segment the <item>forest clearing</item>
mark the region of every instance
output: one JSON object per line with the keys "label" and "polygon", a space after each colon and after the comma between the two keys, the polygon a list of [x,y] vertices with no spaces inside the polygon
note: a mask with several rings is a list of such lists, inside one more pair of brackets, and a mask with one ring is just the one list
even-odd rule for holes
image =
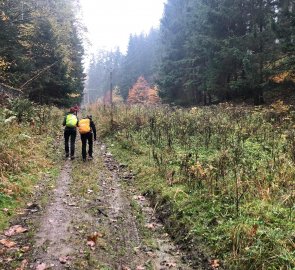
{"label": "forest clearing", "polygon": [[[25,129],[15,122],[10,124],[13,128],[8,141],[9,151],[1,151],[8,163],[1,166],[3,192],[2,196],[1,227],[6,229],[1,238],[8,241],[1,249],[1,262],[3,269],[31,269],[43,269],[41,265],[55,269],[160,269],[219,269],[223,265],[230,268],[249,269],[293,269],[294,261],[294,132],[290,132],[294,124],[294,112],[291,107],[278,102],[269,108],[249,107],[237,107],[226,104],[214,107],[185,109],[172,109],[168,107],[120,106],[113,108],[94,105],[89,108],[95,119],[100,119],[98,131],[100,139],[107,142],[108,148],[99,142],[95,146],[95,160],[84,163],[79,159],[72,161],[62,161],[62,144],[60,128],[41,130],[26,123]],[[7,238],[8,222],[12,213],[14,217],[11,225],[20,225],[27,230]],[[50,110],[51,122],[62,116],[60,110]],[[32,151],[36,152],[28,167],[25,158]],[[22,149],[22,159],[13,155],[14,149]],[[174,244],[165,238],[164,228],[173,239]],[[27,145],[34,135],[36,144]],[[142,203],[152,204],[149,211]],[[43,136],[47,137],[46,141],[39,139]],[[1,134],[6,131],[3,124]]]}
{"label": "forest clearing", "polygon": [[295,3],[291,0],[110,0],[106,1],[74,0],[0,0],[0,270],[60,270],[64,269],[83,270],[295,270],[295,27]]}

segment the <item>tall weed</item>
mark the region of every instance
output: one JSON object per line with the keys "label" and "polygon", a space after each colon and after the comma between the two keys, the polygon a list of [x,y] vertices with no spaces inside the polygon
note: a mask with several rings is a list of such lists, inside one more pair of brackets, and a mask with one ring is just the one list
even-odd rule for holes
{"label": "tall weed", "polygon": [[0,209],[7,211],[0,211],[1,222],[0,223],[0,228],[2,228],[7,220],[9,215],[13,214],[15,207],[19,207],[21,202],[31,192],[34,185],[40,176],[40,174],[48,171],[53,167],[54,157],[58,151],[57,147],[54,142],[59,131],[58,126],[60,126],[62,117],[59,110],[55,108],[37,106],[26,100],[13,100],[8,108],[4,108],[0,109]]}
{"label": "tall weed", "polygon": [[[99,106],[93,106],[92,110],[100,123],[101,136],[112,136],[113,140],[138,157],[142,156],[146,159],[145,164],[136,164],[136,170],[144,170],[149,163],[157,169],[157,175],[161,177],[167,191],[171,190],[171,200],[179,207],[178,197],[172,191],[176,187],[180,190],[185,190],[188,195],[186,210],[189,215],[182,218],[192,222],[191,229],[198,237],[202,237],[219,257],[223,259],[226,266],[232,269],[293,269],[295,265],[294,244],[295,240],[294,205],[295,198],[294,185],[295,174],[294,157],[294,135],[295,113],[293,108],[278,102],[269,107],[237,107],[227,104],[202,108],[181,109],[162,106],[149,107],[139,106],[117,106],[110,116],[110,108],[105,110]],[[145,188],[153,187],[153,183],[148,182],[152,177],[140,175],[145,178]]]}

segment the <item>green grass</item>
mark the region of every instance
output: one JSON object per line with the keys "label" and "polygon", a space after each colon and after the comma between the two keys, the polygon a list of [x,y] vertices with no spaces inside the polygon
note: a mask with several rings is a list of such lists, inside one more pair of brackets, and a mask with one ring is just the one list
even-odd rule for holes
{"label": "green grass", "polygon": [[[295,253],[294,190],[295,166],[291,156],[295,153],[293,144],[294,138],[293,129],[295,121],[295,114],[292,108],[284,108],[282,103],[270,108],[235,108],[222,106],[202,109],[168,111],[161,108],[130,108],[128,112],[123,108],[118,108],[114,117],[116,130],[112,132],[108,131],[110,127],[107,113],[101,114],[100,108],[96,108],[94,114],[101,122],[100,133],[107,141],[112,153],[123,163],[127,163],[137,176],[135,184],[142,193],[149,194],[158,210],[164,214],[164,219],[170,232],[180,243],[192,238],[200,241],[202,249],[213,257],[222,260],[227,269],[286,269],[290,270],[295,268]],[[139,129],[137,124],[140,117],[142,125]]]}
{"label": "green grass", "polygon": [[48,117],[48,125],[43,128],[42,134],[39,134],[39,129],[25,121],[20,123],[14,121],[5,123],[5,118],[7,114],[7,110],[1,108],[0,113],[0,171],[0,231],[7,227],[9,222],[18,211],[25,206],[25,204],[31,201],[35,190],[35,186],[38,185],[41,179],[49,178],[54,179],[57,175],[59,171],[59,164],[61,157],[60,149],[56,141],[56,137],[61,130],[56,129],[52,122],[59,117],[60,113],[57,109],[50,118]]}

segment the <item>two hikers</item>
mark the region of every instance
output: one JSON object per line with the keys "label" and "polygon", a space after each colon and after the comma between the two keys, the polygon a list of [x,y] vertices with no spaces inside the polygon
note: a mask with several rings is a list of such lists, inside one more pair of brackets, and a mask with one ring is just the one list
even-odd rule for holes
{"label": "two hikers", "polygon": [[77,126],[81,135],[82,147],[82,157],[83,161],[86,161],[86,150],[87,140],[89,145],[88,154],[88,158],[93,160],[93,139],[96,140],[96,128],[91,115],[85,117],[78,121],[77,114],[77,108],[72,107],[65,117],[63,122],[63,126],[65,126],[64,134],[65,144],[65,150],[66,158],[70,157],[69,156],[69,140],[70,142],[70,152],[71,160],[75,159],[74,153],[75,155],[75,141],[77,132],[76,131]]}

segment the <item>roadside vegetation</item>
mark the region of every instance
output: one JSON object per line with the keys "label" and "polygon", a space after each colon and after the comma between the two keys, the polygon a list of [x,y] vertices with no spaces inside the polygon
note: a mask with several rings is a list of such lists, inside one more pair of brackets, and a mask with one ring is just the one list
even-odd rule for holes
{"label": "roadside vegetation", "polygon": [[238,107],[228,104],[199,108],[183,109],[160,106],[149,107],[141,106],[117,106],[110,114],[110,109],[99,105],[93,105],[92,112],[98,124],[100,137],[104,140],[108,140],[112,152],[122,162],[128,163],[136,176],[136,184],[143,194],[149,195],[156,209],[166,225],[167,229],[179,243],[193,240],[203,252],[209,254],[216,264],[222,263],[226,269],[294,269],[295,265],[295,224],[294,220],[295,136],[294,128],[295,118],[295,109],[278,101],[268,108],[264,107]]}
{"label": "roadside vegetation", "polygon": [[58,170],[57,162],[59,159],[59,144],[55,141],[59,133],[60,135],[61,111],[53,107],[37,105],[25,99],[13,99],[0,109],[0,207],[0,229],[6,228],[8,220],[17,213],[21,206],[30,201],[30,196],[32,196],[34,187],[42,177],[48,177],[56,175]]}

